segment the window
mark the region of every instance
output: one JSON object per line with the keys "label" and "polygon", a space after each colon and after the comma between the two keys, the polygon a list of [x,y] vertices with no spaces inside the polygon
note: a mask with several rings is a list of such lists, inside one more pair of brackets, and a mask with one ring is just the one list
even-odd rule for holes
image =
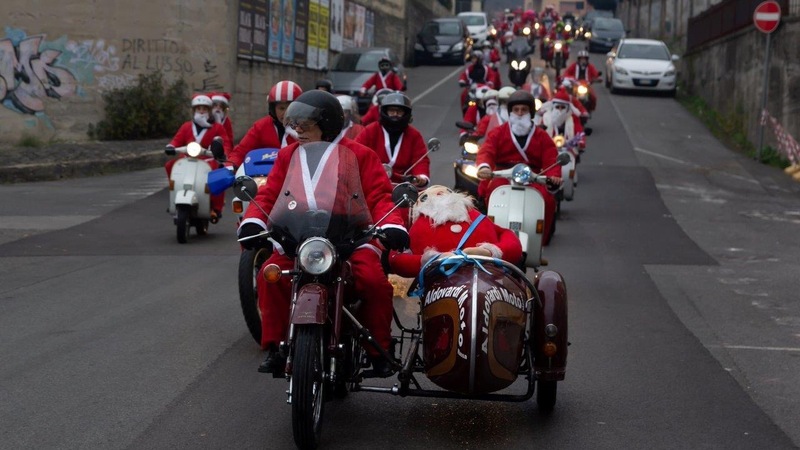
{"label": "window", "polygon": [[670,60],[671,57],[665,46],[661,45],[643,44],[626,44],[621,46],[617,57],[621,59],[641,59],[664,60]]}

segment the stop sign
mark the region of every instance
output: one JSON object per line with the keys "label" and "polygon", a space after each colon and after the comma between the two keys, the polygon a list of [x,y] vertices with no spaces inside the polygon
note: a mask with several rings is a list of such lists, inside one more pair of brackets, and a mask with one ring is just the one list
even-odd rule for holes
{"label": "stop sign", "polygon": [[755,10],[753,16],[754,23],[757,29],[764,33],[771,33],[776,29],[780,21],[781,11],[780,5],[775,1],[770,0],[760,3]]}

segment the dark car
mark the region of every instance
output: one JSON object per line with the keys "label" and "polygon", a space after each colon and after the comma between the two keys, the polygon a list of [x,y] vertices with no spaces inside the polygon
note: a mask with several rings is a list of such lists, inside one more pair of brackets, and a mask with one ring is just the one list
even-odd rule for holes
{"label": "dark car", "polygon": [[431,20],[425,24],[423,28],[417,36],[417,40],[414,46],[414,64],[437,63],[463,64],[472,44],[467,26],[459,18],[441,18]]}
{"label": "dark car", "polygon": [[592,25],[591,36],[586,39],[588,43],[587,48],[589,52],[606,52],[618,44],[619,41],[626,36],[626,31],[620,19],[612,18],[599,17],[593,20]]}
{"label": "dark car", "polygon": [[594,20],[601,17],[606,18],[613,18],[613,12],[609,10],[591,10],[582,17],[578,23],[577,37],[582,40],[586,40],[591,34],[587,35],[587,33],[591,33],[592,28],[592,24]]}
{"label": "dark car", "polygon": [[403,82],[403,89],[406,89],[407,77],[404,67],[393,50],[383,47],[372,47],[368,48],[347,48],[335,58],[332,65],[327,74],[333,85],[333,93],[353,96],[357,102],[360,114],[364,114],[370,105],[371,96],[359,96],[359,90],[369,77],[378,71],[378,63],[381,58],[386,57],[392,62],[394,70]]}

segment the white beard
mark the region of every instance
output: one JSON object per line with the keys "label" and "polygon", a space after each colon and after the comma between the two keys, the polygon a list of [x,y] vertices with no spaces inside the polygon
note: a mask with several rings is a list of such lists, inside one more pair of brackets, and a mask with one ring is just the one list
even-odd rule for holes
{"label": "white beard", "polygon": [[501,119],[501,123],[504,123],[508,121],[509,117],[509,113],[507,109],[505,108],[500,108],[499,111],[499,118]]}
{"label": "white beard", "polygon": [[289,127],[286,127],[285,129],[285,133],[292,137],[293,139],[298,140],[298,133],[293,129]]}
{"label": "white beard", "polygon": [[520,116],[513,114],[509,115],[509,121],[511,128],[512,133],[517,136],[526,136],[531,130],[533,124],[532,123],[530,113]]}
{"label": "white beard", "polygon": [[571,112],[569,109],[570,108],[560,111],[553,107],[547,114],[545,118],[545,125],[549,127],[561,127],[565,123]]}
{"label": "white beard", "polygon": [[214,118],[217,123],[223,124],[225,119],[225,113],[221,111],[214,111],[213,114]]}
{"label": "white beard", "polygon": [[496,113],[498,109],[498,106],[495,104],[488,104],[486,108],[486,116],[491,115]]}
{"label": "white beard", "polygon": [[196,124],[202,127],[207,128],[211,127],[211,125],[208,121],[208,114],[200,113],[195,113],[193,119]]}
{"label": "white beard", "polygon": [[430,194],[425,202],[417,202],[412,212],[412,222],[417,220],[420,215],[429,218],[434,226],[438,226],[450,222],[465,222],[469,220],[469,211],[473,206],[473,202],[469,196],[461,193],[452,192],[438,194]]}

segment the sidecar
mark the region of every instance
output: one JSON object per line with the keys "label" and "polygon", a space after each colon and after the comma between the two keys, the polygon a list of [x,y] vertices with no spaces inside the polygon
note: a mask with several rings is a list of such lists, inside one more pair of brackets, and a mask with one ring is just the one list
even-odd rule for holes
{"label": "sidecar", "polygon": [[[566,285],[561,275],[554,271],[540,271],[531,282],[514,264],[487,257],[457,255],[428,265],[412,286],[420,295],[419,326],[415,329],[404,328],[395,317],[402,332],[400,350],[403,356],[397,384],[392,388],[358,385],[355,390],[390,393],[402,396],[440,397],[525,402],[536,393],[538,408],[543,411],[551,411],[555,405],[557,385],[565,377],[567,350],[567,300]],[[520,391],[512,384],[520,377],[525,377],[525,393],[497,393],[505,389]],[[415,377],[421,373],[441,389],[425,389]]]}

